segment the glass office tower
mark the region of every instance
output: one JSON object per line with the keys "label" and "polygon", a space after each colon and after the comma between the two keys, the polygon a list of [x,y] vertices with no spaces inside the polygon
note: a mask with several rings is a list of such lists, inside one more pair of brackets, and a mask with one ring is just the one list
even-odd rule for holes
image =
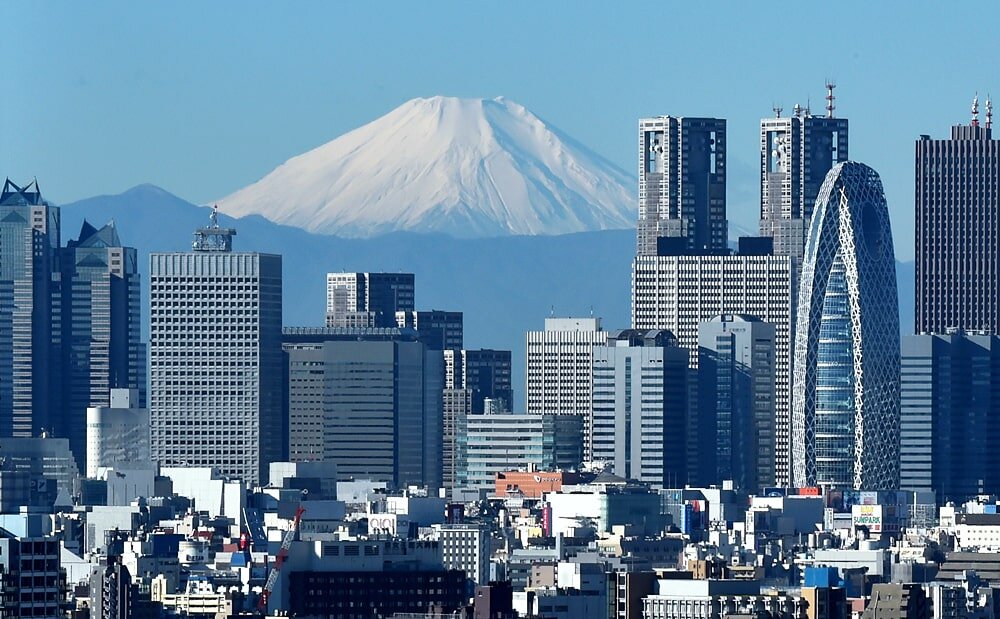
{"label": "glass office tower", "polygon": [[893,489],[899,486],[899,377],[900,359],[897,291],[894,252],[887,206],[879,175],[867,165],[845,161],[830,170],[817,199],[804,256],[795,336],[792,431],[792,475],[795,486],[819,485],[844,488]]}

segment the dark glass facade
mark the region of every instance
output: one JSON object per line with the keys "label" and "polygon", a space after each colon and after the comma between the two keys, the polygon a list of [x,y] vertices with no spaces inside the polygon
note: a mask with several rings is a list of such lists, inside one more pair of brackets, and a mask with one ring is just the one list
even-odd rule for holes
{"label": "dark glass facade", "polygon": [[915,169],[916,224],[915,229],[916,266],[915,333],[945,333],[951,329],[1000,335],[1000,190],[1000,142],[992,138],[991,128],[974,125],[952,126],[950,139],[936,141],[925,135],[916,142]]}
{"label": "dark glass facade", "polygon": [[434,611],[447,616],[464,606],[466,599],[466,573],[460,570],[436,570],[432,571],[332,572],[294,572],[289,576],[290,612],[293,616],[311,616],[332,619],[368,619],[372,617],[390,617],[398,613],[421,614]]}

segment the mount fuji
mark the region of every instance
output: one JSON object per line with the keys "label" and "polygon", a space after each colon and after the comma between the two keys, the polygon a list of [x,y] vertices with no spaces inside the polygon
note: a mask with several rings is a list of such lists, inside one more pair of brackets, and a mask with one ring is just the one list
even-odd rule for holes
{"label": "mount fuji", "polygon": [[509,99],[467,99],[438,97],[412,99],[384,116],[312,150],[292,158],[256,182],[217,201],[220,211],[235,217],[259,215],[271,221],[318,233],[344,237],[367,238],[398,231],[443,233],[460,239],[514,235],[553,235],[585,231],[634,228],[635,217],[635,179],[630,175]]}

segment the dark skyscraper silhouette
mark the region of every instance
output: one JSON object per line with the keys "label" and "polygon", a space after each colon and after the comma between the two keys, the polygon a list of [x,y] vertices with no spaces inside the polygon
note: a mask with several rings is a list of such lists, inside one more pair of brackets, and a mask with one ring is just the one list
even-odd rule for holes
{"label": "dark skyscraper silhouette", "polygon": [[916,141],[915,190],[916,214],[915,230],[916,266],[915,333],[942,333],[957,329],[971,332],[1000,334],[1000,218],[1000,142],[991,137],[992,104],[986,101],[986,123],[981,125],[978,118],[978,99],[973,104],[973,116],[971,124],[952,126],[950,139],[933,139],[925,135]]}

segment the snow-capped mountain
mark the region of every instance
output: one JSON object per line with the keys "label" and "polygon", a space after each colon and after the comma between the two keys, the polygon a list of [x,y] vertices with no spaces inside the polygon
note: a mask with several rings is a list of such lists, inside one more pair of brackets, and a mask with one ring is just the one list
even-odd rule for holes
{"label": "snow-capped mountain", "polygon": [[635,224],[635,178],[542,120],[521,105],[502,97],[490,100],[434,97],[410,100],[379,119],[285,162],[260,180],[218,201],[219,210],[233,216],[260,215],[270,220],[314,232],[349,237],[370,237],[398,230],[445,233],[457,237],[484,237],[516,234],[547,235],[592,230],[632,228]]}

